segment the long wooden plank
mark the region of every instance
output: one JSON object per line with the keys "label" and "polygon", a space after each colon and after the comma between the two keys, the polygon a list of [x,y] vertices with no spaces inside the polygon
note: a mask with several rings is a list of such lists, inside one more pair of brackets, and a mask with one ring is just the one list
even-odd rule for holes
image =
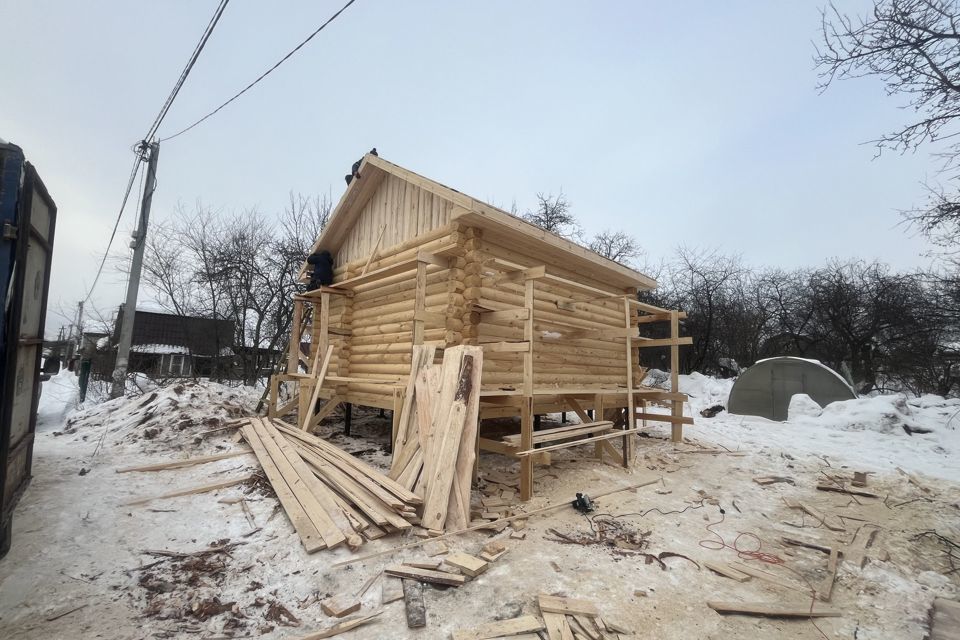
{"label": "long wooden plank", "polygon": [[254,451],[285,512],[293,525],[308,553],[312,553],[326,548],[319,531],[307,515],[302,506],[295,496],[264,446],[260,437],[251,424],[241,428],[241,432]]}
{"label": "long wooden plank", "polygon": [[575,640],[572,630],[565,615],[554,613],[542,613],[546,630],[549,640]]}
{"label": "long wooden plank", "polygon": [[415,505],[422,504],[422,499],[370,465],[341,449],[317,437],[292,428],[274,419],[273,424],[279,431],[319,450],[329,460],[337,459],[337,465],[345,470],[350,469],[374,481],[403,501]]}
{"label": "long wooden plank", "polygon": [[154,500],[172,498],[218,490],[244,483],[252,479],[254,475],[246,475],[241,477],[230,480],[209,484],[194,487],[169,493],[139,499],[128,502],[122,503],[122,506],[134,506],[144,504]]}
{"label": "long wooden plank", "polygon": [[742,563],[734,562],[730,562],[729,566],[740,572],[776,585],[802,593],[809,595],[813,594],[811,588],[773,574]]}
{"label": "long wooden plank", "polygon": [[475,346],[464,346],[463,362],[466,368],[468,359],[472,360],[470,367],[470,388],[465,399],[466,413],[460,439],[461,445],[457,454],[445,527],[455,530],[463,529],[470,524],[470,503],[471,487],[478,453],[479,397],[483,360],[482,348]]}
{"label": "long wooden plank", "polygon": [[750,579],[751,576],[735,569],[723,563],[715,563],[704,561],[701,564],[712,571],[721,575],[739,582],[744,582]]}
{"label": "long wooden plank", "polygon": [[544,624],[536,617],[528,615],[506,620],[488,623],[468,630],[457,630],[453,632],[453,640],[488,640],[496,638],[503,638],[534,633],[544,630]]}
{"label": "long wooden plank", "polygon": [[[594,433],[600,434],[608,431],[614,427],[612,421],[600,421],[598,422],[591,422],[584,424],[578,424],[538,431],[533,434],[533,443],[538,444],[582,436],[583,435]],[[511,434],[502,439],[518,447],[520,443],[520,434]]]}
{"label": "long wooden plank", "polygon": [[304,415],[301,420],[301,425],[302,429],[307,430],[311,423],[311,419],[316,410],[316,405],[319,399],[320,391],[327,373],[334,348],[334,345],[328,344],[319,372],[311,371],[315,375],[313,389],[310,402]]}
{"label": "long wooden plank", "polygon": [[333,548],[346,542],[346,537],[336,524],[307,484],[306,479],[313,474],[294,451],[289,458],[271,435],[269,428],[262,420],[252,418],[251,423],[262,444],[286,482],[289,488],[302,507],[307,516],[314,525],[328,548]]}
{"label": "long wooden plank", "polygon": [[345,621],[326,629],[303,636],[298,640],[319,640],[332,637],[366,624],[371,621],[382,613],[381,610],[369,615]]}
{"label": "long wooden plank", "polygon": [[754,615],[770,617],[804,618],[817,617],[838,617],[842,615],[840,611],[815,606],[811,607],[810,602],[793,604],[754,602],[733,602],[707,601],[708,606],[719,613]]}
{"label": "long wooden plank", "polygon": [[[287,441],[280,432],[273,427],[266,421],[261,421],[261,423],[304,482],[306,486],[324,512],[334,524],[342,533],[350,547],[354,549],[362,545],[362,538],[357,534],[345,513],[338,503],[336,494],[320,481],[300,456],[294,445]],[[331,543],[324,535],[324,540],[328,547],[333,547]],[[323,536],[323,531],[318,528]]]}
{"label": "long wooden plank", "polygon": [[643,428],[636,428],[624,430],[615,430],[609,434],[576,440],[571,442],[522,451],[519,451],[513,454],[520,457],[534,455],[540,453],[567,448],[601,440],[607,440],[621,437],[627,435],[638,433]]}
{"label": "long wooden plank", "polygon": [[410,528],[410,523],[398,515],[381,501],[364,486],[320,456],[306,447],[297,449],[301,456],[331,488],[357,507],[364,515],[380,526],[390,525],[399,528]]}
{"label": "long wooden plank", "polygon": [[240,451],[234,451],[223,453],[153,464],[117,469],[115,473],[148,472],[175,469],[227,459],[244,455],[253,454],[252,450],[247,449]]}
{"label": "long wooden plank", "polygon": [[474,388],[475,374],[474,367],[476,363],[474,355],[465,353],[465,347],[461,346],[444,351],[444,384],[451,399],[448,409],[443,405],[443,397],[435,413],[430,435],[430,450],[425,460],[429,461],[425,474],[426,492],[421,525],[428,529],[442,530],[446,522],[451,493],[454,489],[457,461],[468,412],[467,401],[478,390]]}

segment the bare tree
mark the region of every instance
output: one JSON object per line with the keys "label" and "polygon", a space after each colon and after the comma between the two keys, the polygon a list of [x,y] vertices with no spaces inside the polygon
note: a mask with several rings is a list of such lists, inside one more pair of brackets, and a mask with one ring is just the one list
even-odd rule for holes
{"label": "bare tree", "polygon": [[[273,222],[255,209],[232,215],[214,212],[198,203],[191,212],[181,206],[173,220],[156,226],[148,241],[143,280],[163,307],[177,314],[233,321],[235,330],[234,344],[242,378],[251,385],[260,376],[288,334],[292,311],[291,298],[300,285],[297,276],[316,239],[328,221],[332,207],[328,198],[291,195],[287,208]],[[214,370],[219,372],[224,362],[214,362]]]}
{"label": "bare tree", "polygon": [[[876,76],[885,81],[888,94],[906,96],[910,109],[919,116],[912,122],[877,139],[878,152],[887,149],[906,151],[928,143],[943,143],[937,155],[944,161],[942,175],[951,183],[956,182],[960,147],[956,127],[960,112],[960,8],[955,0],[876,0],[872,12],[867,16],[854,18],[842,13],[831,3],[822,13],[822,48],[817,49],[816,62],[821,70],[821,88],[826,89],[836,79]],[[931,197],[927,206],[905,213],[905,218],[934,240],[946,245],[954,244],[960,237],[960,203],[956,186],[945,187],[938,185],[930,187]]]}
{"label": "bare tree", "polygon": [[575,240],[581,237],[582,233],[579,223],[570,210],[570,204],[561,190],[557,196],[541,192],[537,193],[537,208],[522,215],[522,219],[542,229],[571,240]]}
{"label": "bare tree", "polygon": [[588,244],[589,248],[600,255],[616,262],[629,265],[636,259],[643,255],[643,251],[636,239],[625,232],[619,231],[604,230],[593,237]]}

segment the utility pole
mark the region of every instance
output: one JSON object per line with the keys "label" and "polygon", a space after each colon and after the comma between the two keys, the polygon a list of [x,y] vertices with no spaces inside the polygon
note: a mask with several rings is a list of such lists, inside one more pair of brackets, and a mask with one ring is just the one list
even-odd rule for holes
{"label": "utility pole", "polygon": [[149,155],[146,180],[143,192],[139,222],[133,236],[132,246],[134,250],[131,265],[125,304],[123,309],[116,362],[112,378],[111,398],[118,398],[125,394],[125,383],[129,360],[129,354],[135,317],[135,311],[141,274],[147,229],[153,193],[156,185],[156,170],[159,152],[159,143],[142,141],[141,152],[147,151]]}

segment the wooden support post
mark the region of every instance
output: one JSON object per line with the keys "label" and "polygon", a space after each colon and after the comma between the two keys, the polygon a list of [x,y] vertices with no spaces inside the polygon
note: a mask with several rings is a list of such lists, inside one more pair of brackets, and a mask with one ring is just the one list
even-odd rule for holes
{"label": "wooden support post", "polygon": [[421,319],[426,310],[426,274],[427,262],[422,261],[418,261],[417,266],[413,329],[413,345],[419,345],[423,344],[424,338],[424,327],[425,321]]}
{"label": "wooden support post", "polygon": [[394,388],[393,403],[391,433],[391,437],[389,445],[389,452],[392,456],[397,440],[405,394],[402,388]]}
{"label": "wooden support post", "polygon": [[[598,416],[597,420],[604,420],[604,402],[602,394],[596,394],[594,400],[594,411],[596,416]],[[603,445],[599,442],[595,442],[595,456],[599,461],[603,462]]]}
{"label": "wooden support post", "polygon": [[523,396],[528,397],[533,395],[534,373],[534,315],[535,295],[534,291],[535,283],[535,279],[527,279],[525,283],[525,306],[528,310],[528,314],[524,326],[524,338],[528,343],[529,347],[527,352],[524,353],[523,366]]}
{"label": "wooden support post", "polygon": [[[521,429],[520,450],[527,451],[533,449],[533,396],[523,397],[521,408]],[[533,489],[533,456],[524,456],[520,462],[520,497],[521,501],[527,501],[532,497]]]}
{"label": "wooden support post", "polygon": [[[322,292],[320,299],[319,328],[318,340],[316,345],[320,354],[325,354],[329,343],[329,307],[330,293]],[[317,362],[315,359],[314,365],[311,369],[310,373],[316,376],[317,372]],[[316,308],[314,312],[314,317],[317,317]]]}
{"label": "wooden support post", "polygon": [[[671,362],[671,392],[675,393],[679,393],[679,346],[675,343],[679,336],[679,313],[675,310],[670,312],[671,339],[675,342],[670,346]],[[682,442],[682,424],[674,421],[671,425],[671,440],[674,442]],[[672,400],[672,417],[682,417],[683,413],[683,401]]]}
{"label": "wooden support post", "polygon": [[301,337],[303,310],[303,302],[300,300],[295,300],[291,322],[291,332],[288,347],[288,359],[286,372],[289,374],[295,374],[299,372],[300,339]]}
{"label": "wooden support post", "polygon": [[268,407],[268,417],[273,418],[277,417],[277,408],[279,401],[279,380],[278,375],[274,374],[270,380],[270,395]]}
{"label": "wooden support post", "polygon": [[[634,365],[633,358],[633,347],[632,340],[625,340],[626,358],[627,396],[626,421],[624,429],[629,430],[636,427],[636,416],[634,390],[633,369]],[[625,435],[622,443],[623,465],[627,469],[634,457],[634,437]],[[631,326],[632,310],[629,297],[624,297],[624,313],[625,327],[629,330]]]}
{"label": "wooden support post", "polygon": [[349,436],[351,435],[352,409],[352,403],[344,403],[344,435]]}

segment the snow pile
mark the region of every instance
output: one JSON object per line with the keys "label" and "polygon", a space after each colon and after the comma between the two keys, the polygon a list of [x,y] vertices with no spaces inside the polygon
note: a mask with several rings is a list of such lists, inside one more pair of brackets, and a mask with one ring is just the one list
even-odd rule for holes
{"label": "snow pile", "polygon": [[680,375],[679,380],[679,390],[688,395],[690,405],[696,415],[703,409],[719,404],[726,407],[734,379],[719,379],[694,372],[688,375]]}
{"label": "snow pile", "polygon": [[128,396],[103,402],[73,413],[67,420],[63,433],[69,434],[103,430],[114,440],[130,442],[142,439],[157,441],[162,449],[179,448],[188,442],[185,435],[222,426],[227,421],[253,413],[260,396],[258,389],[247,387],[229,387],[213,381],[172,383],[139,396]]}
{"label": "snow pile", "polygon": [[41,384],[41,393],[38,406],[37,417],[37,430],[41,431],[60,427],[64,422],[68,413],[76,408],[79,394],[78,379],[75,373],[63,368],[60,372]]}
{"label": "snow pile", "polygon": [[787,422],[776,422],[753,416],[732,415],[723,412],[713,419],[702,418],[699,413],[703,408],[718,404],[726,405],[733,380],[722,380],[694,373],[680,378],[680,390],[690,396],[687,412],[695,418],[695,426],[685,428],[685,434],[704,441],[712,441],[733,449],[756,449],[811,456],[868,470],[891,471],[898,467],[910,471],[960,482],[960,400],[928,395],[910,398],[902,394],[873,396],[831,403],[822,409],[804,393],[792,397]]}

